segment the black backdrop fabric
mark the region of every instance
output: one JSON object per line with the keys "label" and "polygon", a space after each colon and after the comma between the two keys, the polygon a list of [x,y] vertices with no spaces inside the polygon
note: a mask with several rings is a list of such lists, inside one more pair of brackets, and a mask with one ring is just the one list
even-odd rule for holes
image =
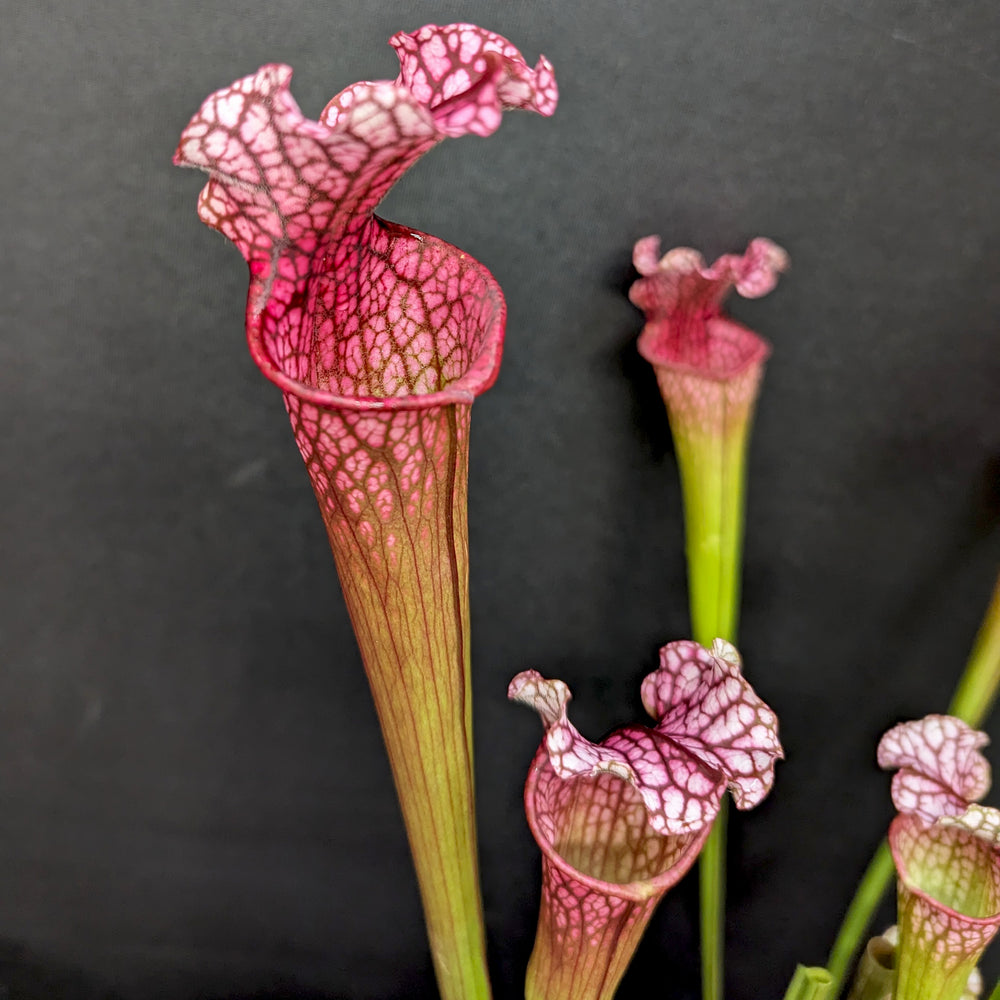
{"label": "black backdrop fabric", "polygon": [[[1000,441],[1000,299],[997,188],[1000,18],[993,0],[784,0],[327,3],[153,4],[115,0],[94,7],[35,0],[6,9],[0,47],[4,295],[0,295],[0,525],[0,978],[9,996],[430,998],[435,991],[408,852],[375,717],[318,512],[277,391],[250,361],[241,324],[248,277],[240,254],[194,215],[202,178],[169,163],[180,131],[208,93],[272,60],[295,67],[294,94],[311,117],[346,84],[396,75],[388,36],[429,22],[476,21],[553,60],[563,97],[554,119],[509,114],[495,137],[447,142],[419,163],[382,204],[381,214],[459,245],[492,269],[508,296],[508,335],[500,381],[474,405],[469,504],[478,805],[489,948],[498,1000],[520,996],[537,913],[539,857],[520,808],[522,784],[541,733],[537,718],[504,700],[509,677],[531,666],[571,684],[573,720],[591,739],[642,716],[638,687],[662,643],[687,634],[680,494],[666,420],[651,371],[634,350],[642,318],[626,299],[633,241],[652,232],[715,257],[764,234],[788,248],[793,266],[767,299],[733,303],[733,312],[773,342],[750,458],[742,649],[752,683],[779,712],[787,757],[768,802],[731,822],[727,984],[730,1000],[781,996],[796,962],[822,962],[858,875],[892,815],[887,777],[874,767],[875,741],[890,724],[945,708],[1000,566],[996,500]],[[621,998],[696,996],[696,888],[691,877],[666,897],[620,990]]]}

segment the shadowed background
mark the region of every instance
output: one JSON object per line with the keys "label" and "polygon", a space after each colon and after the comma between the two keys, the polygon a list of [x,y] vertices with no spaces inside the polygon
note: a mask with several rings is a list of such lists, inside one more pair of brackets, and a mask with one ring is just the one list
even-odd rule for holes
{"label": "shadowed background", "polygon": [[[793,267],[770,297],[732,310],[773,342],[751,453],[742,647],[750,680],[779,713],[787,755],[768,803],[731,823],[728,998],[781,997],[796,961],[822,963],[858,875],[890,819],[889,779],[873,766],[877,736],[895,721],[945,709],[1000,565],[1000,299],[997,191],[1000,14],[992,1],[829,0],[505,2],[157,4],[110,0],[97,13],[40,0],[6,11],[0,49],[4,293],[0,298],[0,978],[7,997],[419,999],[436,995],[408,853],[374,714],[317,508],[277,391],[252,365],[241,330],[248,271],[236,250],[195,218],[202,177],[169,164],[180,131],[208,93],[272,60],[294,65],[293,93],[310,117],[350,82],[396,76],[389,35],[433,21],[471,20],[507,35],[533,64],[540,50],[553,60],[563,99],[553,120],[510,114],[495,137],[447,142],[415,166],[379,213],[462,246],[492,270],[508,295],[508,339],[500,381],[474,405],[469,509],[477,761],[483,886],[497,1000],[519,997],[537,911],[539,857],[521,812],[521,787],[542,730],[533,714],[505,702],[507,680],[529,666],[571,684],[573,719],[589,738],[643,717],[638,689],[661,644],[688,632],[679,490],[666,421],[652,372],[634,351],[642,317],[627,301],[632,243],[649,232],[715,256],[765,234],[789,249]],[[696,995],[696,890],[691,878],[667,896],[618,995],[623,999]]]}

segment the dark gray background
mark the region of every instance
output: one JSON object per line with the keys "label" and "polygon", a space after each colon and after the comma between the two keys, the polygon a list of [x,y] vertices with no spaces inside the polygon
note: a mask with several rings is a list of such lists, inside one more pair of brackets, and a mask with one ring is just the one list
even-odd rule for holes
{"label": "dark gray background", "polygon": [[[728,983],[730,1000],[781,996],[795,961],[822,962],[861,867],[891,816],[887,779],[872,764],[876,738],[894,721],[945,708],[1000,565],[996,512],[1000,417],[998,14],[994,0],[490,2],[157,4],[108,0],[99,9],[35,0],[5,9],[1,46],[3,292],[0,296],[0,944],[0,980],[12,996],[425,998],[434,992],[414,883],[375,719],[319,516],[277,392],[252,366],[241,331],[247,272],[238,253],[194,215],[202,178],[169,165],[179,132],[207,94],[271,60],[295,66],[294,94],[310,116],[351,81],[396,75],[389,35],[431,21],[474,20],[553,60],[563,96],[554,119],[510,115],[496,137],[444,143],[402,180],[381,214],[461,245],[494,271],[509,298],[508,342],[499,384],[475,405],[470,491],[474,665],[483,882],[497,997],[518,997],[535,924],[539,859],[520,810],[521,785],[541,732],[536,718],[503,698],[508,678],[531,665],[572,685],[574,721],[592,738],[642,716],[637,687],[661,644],[687,633],[679,492],[664,414],[651,372],[633,349],[642,316],[626,300],[632,242],[650,232],[714,255],[766,234],[789,249],[794,267],[770,297],[733,310],[774,342],[751,457],[742,647],[751,680],[780,713],[787,756],[770,801],[732,824]],[[663,903],[619,995],[687,997],[696,989],[693,879]]]}

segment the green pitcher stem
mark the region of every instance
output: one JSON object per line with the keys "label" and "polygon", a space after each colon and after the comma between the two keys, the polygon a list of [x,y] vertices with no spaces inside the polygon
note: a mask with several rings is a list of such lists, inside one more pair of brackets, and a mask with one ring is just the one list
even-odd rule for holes
{"label": "green pitcher stem", "polygon": [[722,431],[679,428],[680,421],[674,419],[672,426],[683,492],[689,586],[689,599],[693,638],[709,649],[715,638],[722,638],[735,644],[739,609],[743,528],[745,458],[749,421]]}
{"label": "green pitcher stem", "polygon": [[[998,579],[983,621],[975,639],[969,659],[956,688],[948,713],[961,719],[977,728],[987,716],[995,700],[1000,682],[1000,579]],[[874,913],[889,887],[895,873],[887,843],[883,840],[863,876],[839,931],[827,963],[834,980],[833,998],[839,993],[852,961],[869,929]]]}
{"label": "green pitcher stem", "polygon": [[718,815],[698,861],[700,909],[699,914],[701,945],[701,968],[702,992],[704,999],[721,998],[723,994],[726,860],[726,836],[728,801],[723,798]]}
{"label": "green pitcher stem", "polygon": [[[707,427],[698,415],[673,409],[667,401],[683,492],[690,605],[693,639],[709,648],[716,637],[735,643],[739,609],[743,531],[745,460],[752,407],[727,407],[723,401],[720,419]],[[703,1000],[722,1000],[724,988],[724,923],[726,868],[726,801],[723,805],[699,861],[701,963]]]}
{"label": "green pitcher stem", "polygon": [[986,614],[975,639],[967,665],[959,682],[949,708],[949,714],[962,719],[976,729],[983,721],[993,706],[1000,683],[1000,578],[998,578]]}

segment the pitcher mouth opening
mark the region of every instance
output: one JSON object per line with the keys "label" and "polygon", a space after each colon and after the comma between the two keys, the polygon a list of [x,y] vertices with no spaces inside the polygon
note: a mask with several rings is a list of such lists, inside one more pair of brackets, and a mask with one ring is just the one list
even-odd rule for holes
{"label": "pitcher mouth opening", "polygon": [[[698,855],[711,828],[711,823],[694,832],[680,835],[664,835],[653,829],[638,791],[624,779],[608,772],[588,777],[560,778],[552,767],[543,744],[532,765],[525,789],[526,814],[534,837],[547,859],[564,873],[597,892],[639,902],[666,891],[684,876]],[[595,824],[600,834],[593,834]]]}
{"label": "pitcher mouth opening", "polygon": [[700,336],[696,337],[681,331],[669,331],[667,321],[649,322],[640,335],[637,346],[641,356],[650,363],[720,382],[734,379],[755,366],[766,361],[770,353],[770,345],[750,329],[726,317],[714,317],[701,324],[693,324],[699,327]]}
{"label": "pitcher mouth opening", "polygon": [[285,301],[275,302],[270,296],[260,309],[254,307],[261,280],[253,276],[245,321],[250,352],[263,374],[287,393],[324,408],[363,411],[423,409],[458,403],[468,404],[494,384],[500,368],[507,308],[498,282],[485,267],[468,254],[443,240],[373,216],[353,240],[342,240],[327,253],[315,253],[309,274]]}
{"label": "pitcher mouth opening", "polygon": [[[956,824],[927,823],[914,814],[902,813],[895,817],[889,829],[889,842],[900,883],[909,892],[922,897],[932,908],[945,912],[967,926],[995,927],[1000,920],[1000,865],[997,861],[995,846],[988,840]],[[963,870],[982,873],[974,891],[970,891],[968,881],[957,876],[958,863],[953,860],[960,851]],[[925,859],[943,855],[951,860],[952,864],[931,864]]]}

